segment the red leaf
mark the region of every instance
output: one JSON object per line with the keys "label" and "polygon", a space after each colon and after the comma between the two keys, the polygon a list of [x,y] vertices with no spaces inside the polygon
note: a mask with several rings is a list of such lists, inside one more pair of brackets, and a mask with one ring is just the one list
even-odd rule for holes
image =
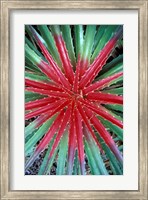
{"label": "red leaf", "polygon": [[26,87],[25,90],[33,92],[38,93],[42,95],[47,95],[52,97],[63,98],[67,98],[70,96],[68,94],[61,92],[57,91],[47,90],[36,88],[30,87]]}
{"label": "red leaf", "polygon": [[73,90],[76,94],[77,93],[79,88],[79,83],[80,69],[80,57],[78,57],[78,61],[76,66],[76,70],[74,79]]}
{"label": "red leaf", "polygon": [[39,152],[43,151],[50,142],[52,138],[58,129],[60,128],[64,114],[64,110],[63,109],[54,121],[50,128],[39,144],[36,149],[35,151]]}
{"label": "red leaf", "polygon": [[64,101],[63,103],[63,100],[59,100],[59,101],[53,103],[47,106],[45,106],[39,109],[26,114],[25,116],[25,120],[29,119],[33,117],[35,117],[41,114],[45,114],[50,113],[49,116],[50,117],[51,117],[56,113],[60,111],[62,109],[67,105],[69,101]]}
{"label": "red leaf", "polygon": [[95,141],[101,152],[103,152],[102,148],[96,137],[96,136],[91,126],[90,127],[90,123],[87,117],[85,112],[84,111],[84,110],[83,106],[78,103],[77,102],[77,107],[79,111],[79,113],[80,113],[82,118],[90,133]]}
{"label": "red leaf", "polygon": [[54,37],[56,44],[60,57],[62,61],[63,66],[65,73],[66,76],[71,84],[73,84],[74,78],[74,74],[70,60],[68,54],[66,47],[66,46],[63,39],[61,35],[54,35]]}
{"label": "red leaf", "polygon": [[65,86],[66,88],[71,89],[71,87],[68,81],[68,79],[67,81],[64,75],[61,71],[59,67],[58,67],[56,63],[46,48],[43,44],[40,39],[36,33],[36,32],[30,25],[30,28],[34,36],[36,41],[43,53],[48,62],[50,63],[53,70],[57,76],[60,80],[61,84]]}
{"label": "red leaf", "polygon": [[83,76],[80,82],[80,88],[84,88],[87,84],[92,82],[102,68],[106,62],[108,58],[108,57],[112,50],[115,46],[116,43],[120,37],[122,33],[122,29],[118,29],[120,30],[116,33],[116,35],[111,38],[113,39],[110,39],[110,40],[105,46],[95,60],[90,66]]}
{"label": "red leaf", "polygon": [[79,100],[87,107],[93,111],[100,116],[106,119],[116,125],[120,127],[121,128],[123,128],[123,123],[117,119],[115,118],[111,115],[102,109],[100,108],[102,107],[97,107],[85,100],[81,99]]}
{"label": "red leaf", "polygon": [[91,85],[90,85],[86,88],[83,90],[83,94],[87,95],[86,94],[88,93],[94,91],[92,90],[96,90],[101,89],[107,85],[112,81],[118,78],[123,75],[123,72],[120,72],[116,74],[106,78],[102,80],[96,82]]}
{"label": "red leaf", "polygon": [[81,66],[80,71],[80,76],[83,76],[85,72],[89,65],[89,63],[88,59],[83,59],[85,58],[81,59],[80,66]]}
{"label": "red leaf", "polygon": [[49,65],[49,64],[42,60],[41,61],[38,65],[37,65],[43,73],[49,77],[49,78],[57,83],[60,83],[60,81],[56,75],[53,70]]}
{"label": "red leaf", "polygon": [[88,100],[99,101],[101,102],[99,103],[105,103],[109,104],[107,103],[118,104],[123,104],[123,96],[119,96],[111,94],[107,94],[102,92],[92,92],[88,94],[87,93],[86,97]]}
{"label": "red leaf", "polygon": [[72,173],[74,160],[76,145],[77,145],[76,142],[76,134],[74,117],[74,111],[73,113],[74,106],[74,102],[72,105],[72,109],[71,116],[69,124],[70,124],[69,132],[69,136],[68,151],[68,159],[67,174],[71,175]]}
{"label": "red leaf", "polygon": [[71,111],[70,107],[68,107],[64,115],[63,114],[63,119],[61,125],[58,127],[60,127],[56,137],[53,145],[49,155],[48,160],[52,157],[52,156],[60,141],[63,134],[66,129],[66,127],[69,121],[69,116],[70,118]]}
{"label": "red leaf", "polygon": [[105,142],[109,147],[112,151],[121,164],[123,164],[123,159],[121,154],[116,145],[114,141],[110,135],[106,130],[105,128],[99,120],[91,111],[86,108],[85,107],[85,111],[87,115],[90,119],[91,123],[93,124],[95,128],[98,132]]}
{"label": "red leaf", "polygon": [[34,126],[35,129],[39,127],[47,120],[48,120],[49,116],[49,114],[45,114],[47,115],[41,115],[36,119],[35,128]]}
{"label": "red leaf", "polygon": [[25,79],[25,85],[28,86],[37,88],[42,89],[48,90],[59,91],[63,91],[60,87],[56,87],[56,86],[50,83],[45,83],[47,84],[38,81],[30,80],[26,78]]}
{"label": "red leaf", "polygon": [[47,146],[50,142],[57,130],[58,130],[61,123],[63,117],[64,111],[62,110],[60,114],[57,117],[51,126],[48,131],[44,136],[42,140],[40,142],[36,148],[34,153],[27,162],[25,168],[27,168],[32,165],[35,160],[40,154]]}
{"label": "red leaf", "polygon": [[80,115],[77,109],[76,107],[74,113],[75,117],[75,121],[76,135],[77,138],[78,152],[80,164],[81,174],[84,175],[85,173],[85,168],[84,157],[84,153],[83,138],[83,133],[82,129],[83,129],[81,116]]}
{"label": "red leaf", "polygon": [[48,98],[38,99],[37,100],[25,103],[25,110],[31,110],[32,109],[41,107],[46,105],[50,103],[55,103],[55,102],[57,99],[49,97]]}

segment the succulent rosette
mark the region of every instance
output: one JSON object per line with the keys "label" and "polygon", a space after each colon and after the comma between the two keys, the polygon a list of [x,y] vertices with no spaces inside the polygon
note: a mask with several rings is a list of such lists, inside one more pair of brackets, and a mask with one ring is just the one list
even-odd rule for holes
{"label": "succulent rosette", "polygon": [[56,175],[123,175],[123,51],[123,27],[120,25],[26,25],[25,28],[25,170],[29,170],[43,153],[41,163],[38,167],[36,174],[41,175],[45,174],[50,175],[54,163],[56,163]]}

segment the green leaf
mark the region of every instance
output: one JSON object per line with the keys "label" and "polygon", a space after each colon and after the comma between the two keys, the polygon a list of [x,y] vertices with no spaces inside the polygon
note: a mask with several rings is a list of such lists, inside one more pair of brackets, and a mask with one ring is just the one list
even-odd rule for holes
{"label": "green leaf", "polygon": [[[31,134],[36,132],[35,126],[36,126],[36,120],[35,120],[29,124],[29,125],[25,127],[25,139],[27,140],[24,142],[27,143],[29,139],[31,138],[31,136],[33,136],[33,134]],[[29,135],[30,137],[28,138]],[[31,136],[30,136],[31,135]]]}
{"label": "green leaf", "polygon": [[56,174],[59,175],[64,175],[65,173],[65,163],[67,154],[68,146],[68,131],[66,131],[63,136],[60,143],[59,148],[58,158],[57,163],[57,167]]}
{"label": "green leaf", "polygon": [[73,171],[73,175],[80,175],[81,174],[80,170],[80,166],[78,156],[78,152],[76,149],[75,154],[74,162]]}
{"label": "green leaf", "polygon": [[[32,131],[28,134],[27,138],[25,134],[25,142],[26,144],[33,135],[34,135],[37,130],[38,129],[35,129],[31,130]],[[35,148],[34,146],[30,148],[28,152],[28,156],[31,156],[32,155]]]}
{"label": "green leaf", "polygon": [[110,69],[115,68],[119,65],[117,64],[122,64],[123,66],[123,55],[119,55],[119,56],[115,58],[110,62],[108,63],[104,66],[103,67],[101,71],[100,71],[98,76],[100,77],[101,75],[109,71]]}
{"label": "green leaf", "polygon": [[50,174],[50,171],[54,161],[56,159],[57,151],[58,151],[58,147],[57,147],[54,152],[50,160],[48,160],[48,163],[44,174]]}
{"label": "green leaf", "polygon": [[119,26],[115,25],[109,25],[111,26],[107,26],[102,35],[100,38],[100,39],[96,48],[91,58],[91,64],[103,48],[113,35],[113,34],[117,28]]}
{"label": "green leaf", "polygon": [[41,62],[41,58],[32,50],[30,48],[28,45],[25,45],[25,55],[29,60],[30,61],[35,65],[39,64]]}
{"label": "green leaf", "polygon": [[36,72],[38,74],[42,74],[42,73],[39,68],[35,65],[25,56],[25,66],[26,64],[25,69],[27,69],[31,71]]}
{"label": "green leaf", "polygon": [[62,35],[64,39],[66,46],[66,47],[68,51],[69,57],[71,61],[73,67],[74,66],[75,68],[76,64],[76,60],[74,50],[72,38],[71,34],[71,30],[69,25],[63,25],[61,26],[62,34]]}
{"label": "green leaf", "polygon": [[36,47],[36,45],[34,41],[33,36],[29,28],[29,25],[25,25],[25,33],[27,33],[28,34],[30,39],[35,47]]}
{"label": "green leaf", "polygon": [[105,110],[110,113],[112,116],[121,121],[123,121],[123,116],[120,116],[119,113],[115,113],[115,111],[107,109]]}
{"label": "green leaf", "polygon": [[123,145],[120,145],[119,148],[120,151],[123,151]]}
{"label": "green leaf", "polygon": [[36,93],[25,91],[25,103],[35,100],[45,98],[43,97],[47,97]]}
{"label": "green leaf", "polygon": [[[97,30],[94,41],[93,52],[94,52],[95,48],[96,50],[97,45],[102,37],[105,31],[108,26],[109,25],[100,25],[98,29]],[[91,62],[92,64],[92,60],[91,58]]]}
{"label": "green leaf", "polygon": [[32,72],[36,71],[36,68],[34,66],[32,67],[26,65],[25,67],[26,71],[30,70],[28,71],[34,71]]}
{"label": "green leaf", "polygon": [[27,37],[25,37],[25,42],[36,54],[44,60],[46,60],[44,56],[40,53],[36,47],[29,41]]}
{"label": "green leaf", "polygon": [[75,36],[74,34],[75,38],[74,36],[75,40],[75,47],[77,61],[78,59],[78,55],[81,55],[82,57],[83,47],[83,26],[81,25],[78,25],[74,26],[74,32]]}
{"label": "green leaf", "polygon": [[[48,147],[48,149],[46,153],[40,168],[38,174],[38,175],[42,175],[45,174],[45,171],[48,160],[48,157],[52,147],[55,137],[56,136],[54,136],[50,143]],[[57,151],[57,149],[53,155],[52,160],[51,158],[48,164],[48,173],[50,171],[53,164],[53,162],[55,158]]]}
{"label": "green leaf", "polygon": [[58,25],[53,25],[51,26],[50,26],[52,34],[55,36],[56,35],[57,36],[61,34],[60,26]]}
{"label": "green leaf", "polygon": [[[96,81],[99,80],[103,79],[117,73],[123,70],[123,63],[120,63],[116,65],[100,76],[100,75],[97,76],[99,77],[95,79]],[[122,78],[124,77],[119,77]],[[116,80],[117,82],[117,79]]]}
{"label": "green leaf", "polygon": [[[25,140],[30,134],[31,136],[32,132],[36,131],[37,127],[38,129],[40,125],[41,126],[43,123],[44,122],[48,119],[46,115],[41,115],[35,119],[31,122],[25,127]],[[27,139],[26,143],[28,141]]]}
{"label": "green leaf", "polygon": [[90,150],[87,140],[86,142],[86,138],[84,141],[85,149],[87,157],[91,172],[92,175],[100,175],[100,170],[99,170],[95,160],[92,154],[91,149]]}
{"label": "green leaf", "polygon": [[115,80],[111,82],[110,81],[110,85],[116,85],[117,87],[118,84],[122,85],[123,83],[123,76],[120,77]]}
{"label": "green leaf", "polygon": [[53,122],[55,118],[55,116],[51,118],[40,127],[37,131],[29,140],[25,145],[25,155],[27,155],[30,149],[31,148],[43,137],[50,127]]}
{"label": "green leaf", "polygon": [[25,72],[25,78],[29,78],[28,79],[37,81],[46,82],[46,83],[50,81],[47,76],[41,75],[43,76],[39,75],[33,73]]}
{"label": "green leaf", "polygon": [[99,148],[98,147],[94,141],[91,137],[87,129],[85,129],[85,134],[84,132],[86,140],[88,143],[88,145],[93,156],[95,161],[96,161],[96,162],[98,169],[102,175],[108,175],[108,173],[106,169],[103,161],[101,157]]}
{"label": "green leaf", "polygon": [[98,135],[99,140],[101,143],[101,145],[107,156],[111,162],[114,168],[115,172],[115,174],[120,175],[124,174],[123,173],[122,169],[119,167],[121,167],[119,162],[117,160],[113,153],[111,151],[109,147],[104,143],[103,139],[99,136]]}
{"label": "green leaf", "polygon": [[31,40],[32,40],[32,42],[37,49],[36,43],[35,45],[34,41],[34,37],[30,29],[31,26],[32,28],[32,30],[33,28],[39,38],[43,44],[47,47],[47,45],[45,41],[34,28],[33,26],[29,25],[25,25],[25,29],[28,34],[29,35]]}
{"label": "green leaf", "polygon": [[38,130],[34,129],[36,130],[33,130],[33,132],[31,130],[31,134],[30,132],[27,136],[25,134],[25,143],[34,135],[32,134],[36,134],[34,133]]}
{"label": "green leaf", "polygon": [[109,109],[123,112],[123,105],[113,104],[115,105],[105,105],[105,107]]}
{"label": "green leaf", "polygon": [[119,111],[112,110],[113,115],[117,117],[116,118],[118,117],[122,122],[123,120],[123,113]]}
{"label": "green leaf", "polygon": [[54,59],[60,67],[62,66],[59,56],[57,48],[53,37],[51,33],[46,25],[38,25],[38,28],[43,38],[46,42],[47,46],[47,48],[52,56],[53,56]]}
{"label": "green leaf", "polygon": [[119,139],[123,141],[123,129],[120,128],[112,123],[108,121],[103,119],[103,118],[99,116],[99,118],[105,127],[109,128],[111,131],[117,135]]}
{"label": "green leaf", "polygon": [[106,90],[107,89],[103,90],[103,93],[107,93],[120,95],[123,94],[123,87],[121,87],[119,88],[108,89]]}
{"label": "green leaf", "polygon": [[120,48],[123,47],[123,39],[119,39],[121,40],[118,40],[117,46]]}
{"label": "green leaf", "polygon": [[96,31],[96,26],[94,25],[88,25],[87,24],[85,37],[84,41],[82,57],[85,61],[86,60],[90,61],[90,57],[92,52],[93,43]]}

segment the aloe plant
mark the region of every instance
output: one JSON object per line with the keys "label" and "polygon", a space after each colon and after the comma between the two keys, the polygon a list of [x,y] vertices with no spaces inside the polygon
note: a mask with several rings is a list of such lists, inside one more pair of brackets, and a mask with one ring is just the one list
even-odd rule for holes
{"label": "aloe plant", "polygon": [[123,43],[123,27],[119,25],[61,25],[41,25],[35,26],[26,24],[25,29],[25,120],[26,124],[25,131],[25,169],[27,170],[31,168],[41,154],[44,154],[42,162],[37,171],[38,176],[45,174],[50,175],[54,163],[56,163],[56,175],[84,175],[88,174],[95,175],[123,175],[123,56],[121,51],[117,56],[117,50],[118,46],[122,47]]}

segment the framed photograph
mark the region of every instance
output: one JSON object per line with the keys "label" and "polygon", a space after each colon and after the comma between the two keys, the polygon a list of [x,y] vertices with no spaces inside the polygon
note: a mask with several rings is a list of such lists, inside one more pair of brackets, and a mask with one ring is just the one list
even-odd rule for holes
{"label": "framed photograph", "polygon": [[147,48],[148,26],[147,1],[82,1],[22,1],[9,1],[1,0],[1,199],[132,199],[147,200],[148,181],[147,176],[147,122],[147,63],[148,53]]}

